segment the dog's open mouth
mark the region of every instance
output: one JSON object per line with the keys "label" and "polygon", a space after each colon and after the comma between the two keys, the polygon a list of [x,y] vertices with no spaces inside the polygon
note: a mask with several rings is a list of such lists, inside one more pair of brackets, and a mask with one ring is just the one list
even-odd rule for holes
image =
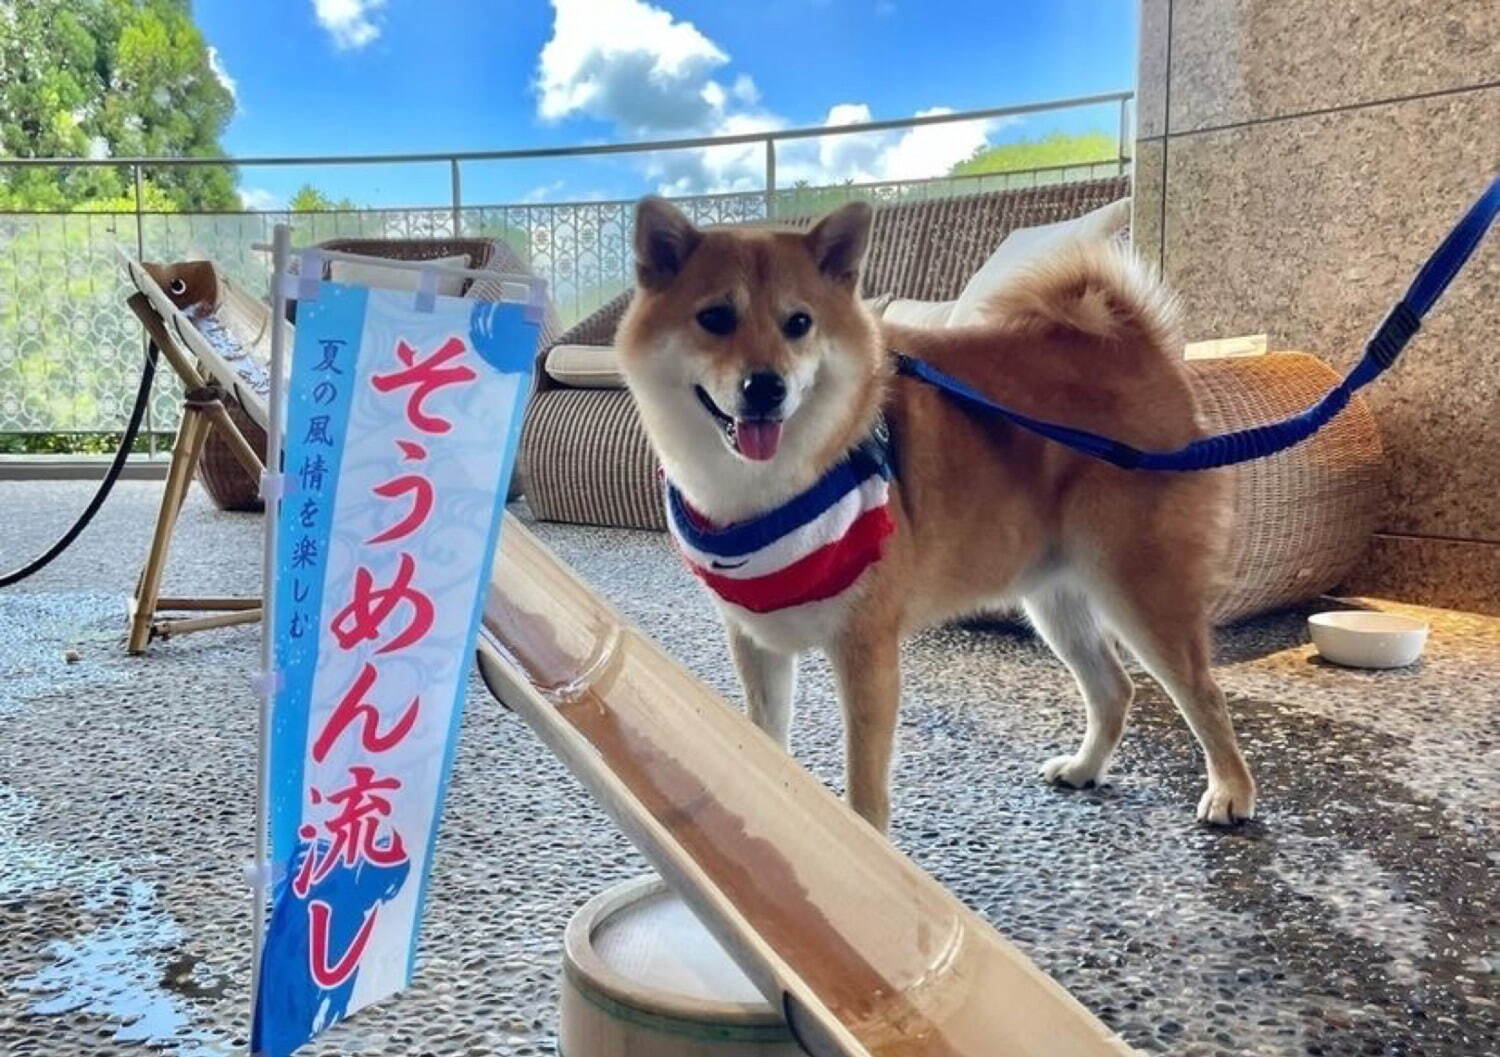
{"label": "dog's open mouth", "polygon": [[720,427],[730,448],[745,458],[755,461],[767,461],[774,457],[779,447],[783,424],[782,419],[735,419],[722,411],[703,387],[695,386],[695,394],[705,409]]}

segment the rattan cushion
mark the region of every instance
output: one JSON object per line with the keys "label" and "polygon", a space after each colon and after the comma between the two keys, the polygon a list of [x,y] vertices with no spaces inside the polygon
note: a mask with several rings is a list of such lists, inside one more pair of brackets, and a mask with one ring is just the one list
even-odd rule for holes
{"label": "rattan cushion", "polygon": [[545,520],[664,530],[665,522],[657,472],[658,465],[629,392],[623,389],[550,389],[535,394],[522,429],[520,463],[526,467],[526,496],[533,515]]}
{"label": "rattan cushion", "polygon": [[609,345],[558,344],[552,347],[545,356],[544,369],[549,379],[563,386],[575,388],[624,388],[625,382],[620,370],[618,355],[614,347]]}
{"label": "rattan cushion", "polygon": [[[1384,493],[1384,466],[1378,430],[1367,404],[1357,395],[1343,412],[1309,440],[1275,456],[1234,467],[1233,511],[1226,567],[1227,580],[1214,614],[1217,623],[1280,607],[1327,591],[1339,585],[1362,558],[1375,529]],[[1208,430],[1219,432],[1280,419],[1310,406],[1339,380],[1336,372],[1317,358],[1301,353],[1279,353],[1266,356],[1188,362]]]}

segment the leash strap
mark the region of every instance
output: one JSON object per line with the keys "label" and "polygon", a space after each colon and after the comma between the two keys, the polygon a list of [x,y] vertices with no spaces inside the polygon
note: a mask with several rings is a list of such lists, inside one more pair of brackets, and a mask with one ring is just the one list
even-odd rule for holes
{"label": "leash strap", "polygon": [[897,353],[897,372],[937,387],[961,405],[981,414],[997,417],[1073,449],[1124,468],[1163,471],[1197,471],[1245,462],[1277,453],[1308,438],[1345,408],[1354,393],[1388,370],[1420,326],[1423,319],[1475,251],[1500,212],[1500,177],[1496,177],[1424,264],[1401,299],[1397,301],[1368,341],[1361,359],[1340,383],[1306,410],[1280,421],[1202,438],[1173,451],[1145,451],[1109,437],[1030,417],[996,403],[962,382],[917,359]]}

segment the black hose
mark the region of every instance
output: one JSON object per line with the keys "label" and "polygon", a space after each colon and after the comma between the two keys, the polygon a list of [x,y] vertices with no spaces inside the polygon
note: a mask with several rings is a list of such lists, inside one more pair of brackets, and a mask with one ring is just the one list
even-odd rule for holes
{"label": "black hose", "polygon": [[0,588],[9,586],[27,578],[44,568],[67,549],[88,525],[107,498],[122,472],[130,454],[149,401],[159,353],[155,342],[148,342],[146,358],[135,400],[127,426],[113,460],[97,491],[81,515],[63,535],[38,557],[14,571],[0,575]]}

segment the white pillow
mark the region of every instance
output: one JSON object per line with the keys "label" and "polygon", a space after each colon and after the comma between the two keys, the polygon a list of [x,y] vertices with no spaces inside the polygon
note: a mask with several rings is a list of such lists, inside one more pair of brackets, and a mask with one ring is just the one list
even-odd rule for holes
{"label": "white pillow", "polygon": [[[334,259],[330,263],[330,277],[332,281],[390,290],[417,291],[421,273],[416,270],[385,267],[377,263]],[[466,276],[438,272],[435,293],[457,297],[463,293]],[[469,268],[468,255],[449,256],[422,262],[444,267]]]}
{"label": "white pillow", "polygon": [[1070,220],[1012,231],[979,270],[970,279],[960,294],[949,316],[948,325],[960,326],[979,322],[981,309],[991,293],[1011,277],[1031,264],[1038,258],[1071,240],[1105,240],[1117,234],[1129,224],[1131,200],[1127,197]]}
{"label": "white pillow", "polygon": [[612,346],[560,344],[552,348],[546,355],[544,368],[548,376],[563,385],[575,388],[596,388],[611,389],[624,388],[626,383],[620,370],[617,352]]}
{"label": "white pillow", "polygon": [[882,321],[917,328],[940,328],[948,325],[956,300],[938,301],[929,301],[897,298],[893,300],[885,309]]}

